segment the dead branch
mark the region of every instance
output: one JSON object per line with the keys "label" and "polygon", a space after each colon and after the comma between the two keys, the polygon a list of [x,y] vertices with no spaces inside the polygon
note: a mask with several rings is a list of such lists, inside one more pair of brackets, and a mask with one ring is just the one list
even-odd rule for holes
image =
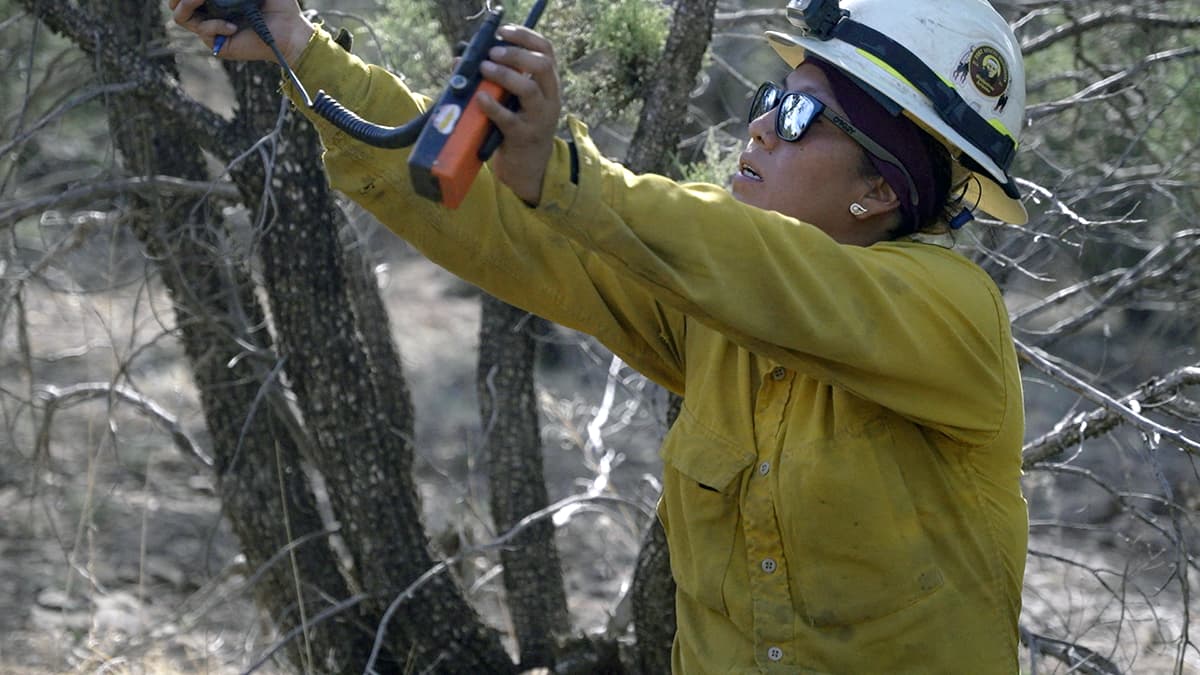
{"label": "dead branch", "polygon": [[1140,75],[1149,67],[1165,62],[1179,59],[1190,58],[1200,55],[1200,47],[1195,46],[1162,51],[1148,55],[1140,61],[1114,74],[1100,80],[1061,100],[1028,106],[1026,110],[1027,121],[1032,122],[1056,114],[1080,104],[1103,99],[1117,94],[1127,82]]}
{"label": "dead branch", "polygon": [[67,0],[18,0],[22,5],[49,28],[71,40],[83,51],[101,60],[121,81],[132,85],[145,94],[145,102],[192,134],[202,146],[224,160],[228,160],[232,149],[239,147],[237,131],[218,114],[187,95],[175,75],[162,64],[146,59],[132,57],[136,52],[126,36],[115,31],[114,27],[96,17],[90,12]]}
{"label": "dead branch", "polygon": [[1044,297],[1036,302],[1011,313],[1010,319],[1014,324],[1028,316],[1035,314],[1057,304],[1065,301],[1081,293],[1086,292],[1096,287],[1106,284],[1115,278],[1123,276],[1128,272],[1128,268],[1114,268],[1078,282]]}
{"label": "dead branch", "polygon": [[1177,30],[1181,31],[1200,27],[1200,18],[1193,17],[1181,18],[1158,13],[1146,12],[1130,7],[1119,7],[1111,9],[1098,11],[1048,30],[1037,36],[1021,42],[1022,53],[1027,56],[1052,46],[1060,42],[1106,26],[1117,24],[1136,24],[1140,29],[1155,28]]}
{"label": "dead branch", "polygon": [[125,82],[103,85],[90,88],[76,95],[65,101],[40,118],[10,141],[0,146],[0,156],[6,155],[19,145],[26,141],[38,131],[58,119],[66,113],[96,98],[114,94],[124,93],[136,89],[137,84]]}
{"label": "dead branch", "polygon": [[1014,340],[1019,358],[1064,384],[1070,389],[1147,433],[1169,440],[1185,451],[1195,454],[1200,452],[1200,442],[1186,436],[1178,430],[1172,429],[1146,417],[1137,411],[1087,383],[1061,366],[1057,365],[1054,357],[1039,348],[1028,345],[1019,340]]}
{"label": "dead branch", "polygon": [[1070,672],[1086,675],[1122,675],[1121,670],[1111,661],[1090,649],[1073,643],[1037,634],[1021,626],[1019,630],[1021,643],[1033,653],[1053,657],[1071,668]]}
{"label": "dead branch", "polygon": [[[1085,440],[1105,434],[1120,424],[1129,421],[1139,428],[1144,428],[1140,421],[1147,419],[1140,415],[1140,410],[1162,404],[1176,396],[1180,389],[1200,384],[1200,367],[1188,366],[1174,371],[1165,376],[1146,381],[1118,401],[1109,398],[1093,388],[1087,388],[1111,402],[1107,404],[1088,394],[1083,394],[1089,399],[1101,403],[1101,407],[1086,413],[1081,413],[1061,424],[1054,430],[1026,444],[1023,449],[1023,468],[1028,469],[1077,446]],[[1176,432],[1172,432],[1185,441],[1181,446],[1194,450],[1200,445]],[[1078,379],[1055,365],[1055,371],[1043,370],[1064,382],[1056,373],[1060,372],[1073,380]],[[1020,350],[1030,350],[1031,356],[1040,350],[1017,343]],[[1150,433],[1162,433],[1157,428],[1166,428],[1155,424]]]}
{"label": "dead branch", "polygon": [[22,218],[52,209],[69,209],[101,200],[131,194],[147,197],[164,194],[171,196],[189,195],[202,196],[213,196],[224,199],[235,200],[240,198],[236,186],[227,182],[215,182],[193,181],[167,176],[143,176],[81,185],[53,194],[0,203],[0,227],[10,227]]}
{"label": "dead branch", "polygon": [[[1085,309],[1061,320],[1045,330],[1024,332],[1039,335],[1038,346],[1045,346],[1069,334],[1091,321],[1118,301],[1145,286],[1161,279],[1187,262],[1200,248],[1200,230],[1185,230],[1176,233],[1169,239],[1144,256],[1137,264],[1127,269],[1111,287]],[[1183,249],[1168,257],[1167,253],[1179,242],[1189,240]]]}
{"label": "dead branch", "polygon": [[[1084,480],[1109,494],[1129,515],[1160,535],[1175,548],[1179,548],[1185,539],[1177,532],[1173,532],[1159,523],[1154,514],[1136,504],[1135,499],[1152,503],[1173,514],[1185,509],[1186,507],[1167,498],[1156,495],[1118,490],[1094,472],[1086,468],[1064,464],[1044,464],[1038,468],[1050,473],[1073,476]],[[1197,564],[1188,556],[1184,556],[1181,565],[1196,568]],[[1101,585],[1116,597],[1116,592],[1101,580]],[[1049,554],[1036,554],[1045,557]],[[1065,527],[1068,523],[1060,523]]]}
{"label": "dead branch", "polygon": [[48,450],[50,428],[54,413],[58,410],[96,399],[118,399],[133,406],[137,410],[167,431],[178,448],[186,455],[191,456],[210,468],[214,467],[214,460],[191,437],[182,427],[175,416],[152,400],[129,387],[102,382],[89,382],[61,388],[45,384],[37,388],[36,395],[42,401],[44,416],[39,430],[37,444],[39,452]]}
{"label": "dead branch", "polygon": [[492,550],[503,548],[526,529],[548,518],[554,518],[559,512],[578,513],[575,507],[582,504],[602,502],[613,502],[623,505],[631,505],[643,510],[647,517],[652,517],[653,513],[645,507],[626,498],[588,493],[569,496],[526,516],[497,538],[489,542],[463,550],[456,554],[441,561],[422,574],[392,600],[381,619],[377,630],[375,644],[364,672],[372,672],[381,651],[389,622],[397,609],[429,581],[466,558]]}

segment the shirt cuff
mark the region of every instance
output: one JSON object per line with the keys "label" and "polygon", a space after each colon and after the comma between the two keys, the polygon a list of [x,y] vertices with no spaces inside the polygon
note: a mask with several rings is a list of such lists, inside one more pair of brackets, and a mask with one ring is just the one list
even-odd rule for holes
{"label": "shirt cuff", "polygon": [[542,195],[538,209],[544,217],[557,224],[562,224],[572,220],[580,213],[594,213],[602,206],[603,166],[605,162],[589,136],[587,125],[574,116],[568,116],[567,121],[573,142],[569,144],[561,139],[556,140],[554,149],[543,180]]}

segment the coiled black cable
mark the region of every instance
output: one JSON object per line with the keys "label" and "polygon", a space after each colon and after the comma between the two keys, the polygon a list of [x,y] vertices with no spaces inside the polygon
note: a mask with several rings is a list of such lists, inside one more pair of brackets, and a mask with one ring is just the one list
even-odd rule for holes
{"label": "coiled black cable", "polygon": [[394,127],[380,125],[367,121],[346,108],[322,90],[318,91],[316,98],[312,99],[286,60],[269,29],[266,20],[257,4],[249,4],[244,10],[243,14],[250,26],[263,42],[271,49],[284,72],[303,99],[305,104],[317,114],[351,137],[376,147],[390,149],[407,147],[415,143],[430,116],[427,112],[403,125]]}

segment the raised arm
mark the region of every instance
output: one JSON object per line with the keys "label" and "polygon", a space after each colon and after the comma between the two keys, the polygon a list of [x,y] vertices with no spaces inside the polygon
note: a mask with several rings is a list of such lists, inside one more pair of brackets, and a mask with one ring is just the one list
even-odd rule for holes
{"label": "raised arm", "polygon": [[777,213],[741,204],[719,187],[704,185],[678,185],[660,176],[637,176],[601,157],[578,129],[576,139],[581,170],[577,188],[544,195],[539,211],[546,222],[639,283],[660,302],[727,335],[750,350],[847,389],[968,443],[988,443],[1019,398],[1020,386],[1004,306],[996,288],[982,270],[957,254],[936,246],[912,242],[881,243],[871,247],[841,245],[815,227]]}
{"label": "raised arm", "polygon": [[[523,77],[516,70],[553,70],[552,55],[541,65],[525,50],[510,50],[508,55],[492,55],[499,67],[486,69],[484,74],[521,95],[523,115],[496,119],[505,133],[505,143],[491,165],[506,176],[507,186],[485,165],[460,208],[453,211],[414,194],[407,167],[408,151],[374,148],[348,137],[299,103],[300,110],[314,122],[326,147],[325,162],[332,185],[368,210],[434,262],[501,299],[553,321],[595,336],[626,362],[669,389],[683,393],[684,314],[661,305],[642,286],[620,275],[597,255],[549,228],[527,204],[537,202],[544,187],[559,192],[572,182],[573,153],[565,142],[553,138],[552,130],[557,114],[557,79]],[[363,118],[385,125],[399,125],[419,115],[431,103],[384,69],[366,64],[336,44],[328,34],[309,25],[307,33],[295,23],[300,12],[286,13],[280,5],[294,5],[293,0],[269,0],[264,9],[279,10],[272,20],[286,35],[304,35],[304,44],[279,45],[296,56],[288,58],[305,88],[313,93],[322,89]],[[227,28],[191,16],[198,0],[175,0],[176,20],[211,44],[212,36]],[[244,30],[231,38],[221,53],[228,58],[266,59],[270,51]],[[505,38],[519,43],[542,38],[520,28],[506,33]],[[297,92],[285,82],[285,91],[297,102]],[[549,107],[541,90],[553,88]],[[536,94],[544,97],[541,106],[531,99]]]}

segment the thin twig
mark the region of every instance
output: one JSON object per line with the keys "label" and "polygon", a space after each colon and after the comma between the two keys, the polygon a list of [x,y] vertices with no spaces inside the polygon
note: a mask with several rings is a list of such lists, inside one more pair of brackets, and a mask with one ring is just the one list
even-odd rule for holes
{"label": "thin twig", "polygon": [[1023,449],[1023,467],[1028,468],[1060,453],[1084,440],[1104,433],[1122,422],[1127,422],[1144,431],[1170,440],[1183,449],[1193,453],[1200,451],[1200,443],[1175,430],[1164,426],[1146,417],[1138,412],[1144,404],[1149,406],[1182,387],[1200,383],[1200,367],[1192,366],[1179,369],[1163,377],[1149,380],[1121,399],[1115,399],[1085,382],[1052,361],[1050,356],[1040,349],[1016,340],[1017,351],[1024,360],[1100,406],[1094,411],[1076,416],[1071,422],[1025,445]]}
{"label": "thin twig", "polygon": [[1023,626],[1019,628],[1020,642],[1032,652],[1053,657],[1071,668],[1070,672],[1082,675],[1122,675],[1121,670],[1111,661],[1092,650],[1077,644],[1034,633]]}
{"label": "thin twig", "polygon": [[101,182],[91,182],[56,193],[26,199],[9,201],[0,203],[0,227],[10,227],[22,218],[52,209],[70,209],[97,201],[129,194],[136,194],[147,197],[160,194],[212,196],[224,199],[234,200],[240,197],[235,185],[227,182],[192,181],[169,176],[141,176]]}
{"label": "thin twig", "polygon": [[560,511],[579,504],[602,502],[613,502],[629,505],[631,500],[614,496],[590,494],[581,494],[567,497],[524,517],[511,528],[493,541],[463,550],[457,554],[438,563],[422,574],[392,600],[380,620],[371,654],[364,669],[364,675],[372,673],[385,639],[388,625],[392,617],[402,604],[413,597],[417,591],[433,578],[467,557],[504,547],[513,539],[529,527],[547,518],[551,518]]}
{"label": "thin twig", "polygon": [[132,405],[137,410],[153,420],[167,431],[176,445],[184,454],[197,459],[209,468],[214,467],[214,461],[187,432],[179,423],[177,417],[147,397],[130,388],[106,382],[88,382],[60,388],[50,385],[43,385],[37,389],[37,395],[44,405],[42,424],[38,437],[38,445],[43,448],[49,441],[49,429],[55,411],[95,399],[118,399]]}

